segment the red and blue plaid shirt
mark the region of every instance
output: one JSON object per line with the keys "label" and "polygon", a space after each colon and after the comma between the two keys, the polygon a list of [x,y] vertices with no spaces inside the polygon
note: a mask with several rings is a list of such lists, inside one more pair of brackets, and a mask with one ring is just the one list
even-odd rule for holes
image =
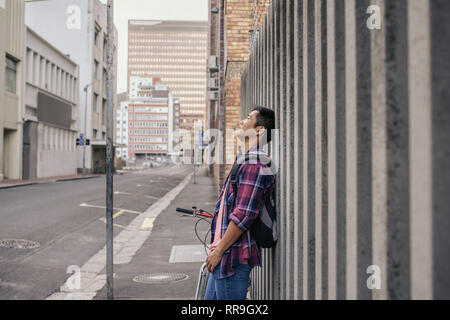
{"label": "red and blue plaid shirt", "polygon": [[[253,237],[250,230],[252,224],[258,216],[260,209],[264,203],[266,198],[270,193],[274,184],[274,177],[267,165],[255,160],[250,160],[242,164],[237,174],[236,181],[238,191],[234,208],[232,208],[234,195],[231,183],[229,183],[231,172],[228,176],[223,186],[214,211],[214,217],[212,221],[211,232],[211,244],[214,240],[217,218],[223,194],[225,192],[224,214],[222,219],[221,238],[223,238],[231,219],[245,233],[229,248],[225,252],[219,265],[219,277],[224,278],[231,277],[234,273],[233,268],[247,260],[250,267],[261,266],[261,257],[260,250]],[[255,146],[248,151],[248,153],[255,154],[265,154],[265,152]]]}

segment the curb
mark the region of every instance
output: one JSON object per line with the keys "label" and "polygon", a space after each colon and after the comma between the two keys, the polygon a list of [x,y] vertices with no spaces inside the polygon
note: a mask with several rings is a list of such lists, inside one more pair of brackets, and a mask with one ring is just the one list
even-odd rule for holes
{"label": "curb", "polygon": [[63,178],[56,180],[48,181],[51,182],[61,182],[68,181],[81,180],[95,178],[101,177],[103,175],[96,175],[94,176],[88,176],[72,178]]}
{"label": "curb", "polygon": [[7,185],[0,185],[0,189],[7,189],[19,187],[34,185],[39,184],[51,183],[69,181],[79,180],[95,178],[101,177],[103,175],[96,175],[94,176],[79,177],[71,178],[62,178],[54,180],[36,181],[34,182],[22,183]]}
{"label": "curb", "polygon": [[38,184],[38,182],[29,182],[31,183],[16,184],[12,185],[8,185],[2,186],[0,184],[0,189],[7,189],[19,187],[28,186]]}

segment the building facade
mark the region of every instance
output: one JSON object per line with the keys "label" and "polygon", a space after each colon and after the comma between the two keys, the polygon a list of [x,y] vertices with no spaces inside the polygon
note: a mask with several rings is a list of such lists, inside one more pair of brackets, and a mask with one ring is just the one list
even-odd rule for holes
{"label": "building facade", "polygon": [[128,101],[121,101],[120,104],[120,108],[116,110],[116,142],[118,146],[116,150],[116,157],[121,158],[126,161],[129,159],[128,152],[128,105],[129,105]]}
{"label": "building facade", "polygon": [[[78,110],[79,132],[78,137],[82,133],[84,138],[90,140],[90,145],[86,147],[85,157],[83,157],[83,147],[78,148],[77,166],[80,172],[83,167],[87,167],[87,172],[104,173],[106,169],[107,99],[106,95],[107,59],[106,55],[107,41],[107,23],[106,6],[98,0],[61,0],[59,1],[42,1],[27,3],[25,18],[26,24],[62,52],[69,55],[71,60],[79,65],[79,105]],[[114,111],[118,107],[116,91],[117,85],[117,50],[114,49],[113,77],[114,93]],[[117,48],[117,31],[114,27],[114,47]]]}
{"label": "building facade", "polygon": [[167,85],[163,84],[159,78],[153,78],[131,77],[129,87],[130,100],[122,103],[117,115],[117,142],[122,145],[117,152],[117,157],[122,157],[123,159],[135,164],[142,163],[148,156],[157,155],[168,155],[174,152],[174,133],[179,128],[180,106],[178,99],[174,99]]}
{"label": "building facade", "polygon": [[24,15],[24,1],[2,0],[0,2],[0,180],[7,179],[22,179],[22,134],[23,92],[24,56],[24,36],[25,32]]}
{"label": "building facade", "polygon": [[169,87],[174,97],[180,100],[181,112],[181,129],[193,130],[194,122],[204,120],[205,104],[206,68],[207,52],[207,22],[171,21],[152,21],[130,20],[128,28],[128,77],[134,76],[147,77],[158,77]]}
{"label": "building facade", "polygon": [[79,70],[78,65],[50,44],[29,28],[26,28],[25,92],[24,99],[23,150],[23,179],[28,179],[55,176],[72,175],[77,174],[77,152],[75,143],[78,132],[78,86]]}

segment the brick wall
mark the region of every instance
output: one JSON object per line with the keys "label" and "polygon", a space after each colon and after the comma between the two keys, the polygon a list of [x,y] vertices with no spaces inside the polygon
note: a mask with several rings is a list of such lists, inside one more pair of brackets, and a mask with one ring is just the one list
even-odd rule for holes
{"label": "brick wall", "polygon": [[[220,40],[220,32],[225,32],[225,41],[224,48],[215,52],[223,52],[225,55],[224,67],[226,68],[224,88],[220,90],[225,90],[225,94],[220,96],[225,100],[220,102],[218,106],[224,106],[225,110],[225,130],[229,130],[237,128],[241,117],[241,75],[250,54],[250,32],[254,26],[254,0],[224,0],[225,12],[224,30],[219,30],[219,35],[211,31],[210,38],[210,47],[215,47],[214,44],[219,44]],[[223,166],[215,165],[213,169],[217,187],[219,191],[231,168],[237,151],[235,140],[230,131],[228,133],[224,132],[225,153],[224,158],[227,163]],[[257,14],[258,28],[261,27],[270,4],[272,0],[257,0]],[[217,30],[213,27],[218,24],[218,15],[211,14],[210,22],[212,30]],[[212,0],[211,7],[219,7],[220,0]]]}

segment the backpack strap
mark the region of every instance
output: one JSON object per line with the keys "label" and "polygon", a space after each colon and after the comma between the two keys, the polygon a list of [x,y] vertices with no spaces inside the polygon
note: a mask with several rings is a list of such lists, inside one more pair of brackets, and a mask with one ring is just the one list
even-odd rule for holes
{"label": "backpack strap", "polygon": [[232,208],[234,208],[238,189],[237,184],[237,175],[241,165],[250,160],[259,160],[264,159],[269,163],[267,164],[270,168],[271,164],[270,158],[264,155],[247,154],[243,157],[237,158],[232,168],[230,176],[230,181],[232,185],[233,189],[233,195],[234,193],[233,199]]}

